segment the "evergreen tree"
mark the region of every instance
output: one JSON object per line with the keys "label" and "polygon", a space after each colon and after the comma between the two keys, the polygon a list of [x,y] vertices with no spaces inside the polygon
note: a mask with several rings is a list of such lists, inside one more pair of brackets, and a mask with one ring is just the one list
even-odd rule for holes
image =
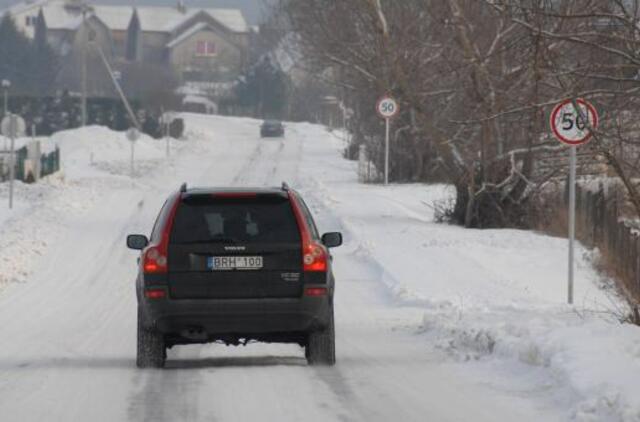
{"label": "evergreen tree", "polygon": [[255,116],[265,118],[283,118],[286,101],[288,78],[287,76],[268,54],[265,55],[241,77],[235,92],[241,106],[253,108]]}
{"label": "evergreen tree", "polygon": [[8,13],[5,13],[0,22],[0,79],[6,79],[10,81],[12,85],[11,90],[15,93],[24,93],[27,89],[29,85],[29,76],[27,71],[29,60],[31,43],[17,28],[13,19]]}
{"label": "evergreen tree", "polygon": [[11,94],[16,95],[26,95],[45,96],[50,94],[54,86],[58,70],[58,58],[47,41],[47,29],[43,13],[41,9],[35,21],[34,41],[28,39],[25,35],[18,30],[12,17],[8,14],[4,14],[0,23],[0,79],[8,79],[11,83]]}
{"label": "evergreen tree", "polygon": [[58,69],[58,60],[56,55],[47,41],[47,29],[46,22],[41,8],[36,20],[33,44],[30,52],[31,60],[29,73],[32,79],[31,89],[31,93],[37,96],[45,96],[50,94],[56,80]]}

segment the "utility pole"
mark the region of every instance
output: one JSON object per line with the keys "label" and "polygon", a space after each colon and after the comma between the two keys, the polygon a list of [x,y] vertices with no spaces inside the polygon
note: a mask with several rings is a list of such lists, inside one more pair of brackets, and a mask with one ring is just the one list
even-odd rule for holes
{"label": "utility pole", "polygon": [[25,122],[20,116],[13,114],[9,114],[3,118],[0,124],[0,130],[2,134],[10,139],[9,164],[10,173],[9,188],[9,208],[13,208],[13,197],[15,173],[16,158],[15,157],[15,139],[18,137],[23,135],[25,131]]}
{"label": "utility pole", "polygon": [[10,81],[6,79],[3,79],[1,84],[4,91],[4,113],[3,117],[8,115],[8,91],[11,85]]}
{"label": "utility pole", "polygon": [[83,127],[87,125],[87,67],[88,45],[89,28],[87,26],[86,17],[87,9],[87,5],[83,3],[82,10],[82,26],[83,30],[82,41],[82,55],[81,74],[82,94],[81,103],[82,115],[81,126]]}
{"label": "utility pole", "polygon": [[[9,116],[8,115],[9,111],[8,102],[8,92],[11,85],[10,81],[6,79],[2,79],[1,83],[4,93],[4,112],[3,117]],[[8,149],[7,139],[5,137],[5,141],[4,150]]]}
{"label": "utility pole", "polygon": [[94,44],[105,67],[111,78],[112,82],[124,105],[133,124],[138,131],[142,131],[141,126],[130,104],[125,95],[113,69],[109,63],[102,49],[99,44],[96,43]]}

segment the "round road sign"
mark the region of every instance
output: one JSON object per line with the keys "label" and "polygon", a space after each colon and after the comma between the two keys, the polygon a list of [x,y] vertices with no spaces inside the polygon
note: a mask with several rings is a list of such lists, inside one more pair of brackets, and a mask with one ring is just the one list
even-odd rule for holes
{"label": "round road sign", "polygon": [[26,125],[24,120],[19,116],[14,114],[10,114],[3,118],[0,124],[0,130],[4,136],[8,137],[13,138],[24,136],[26,129]]}
{"label": "round road sign", "polygon": [[134,142],[138,140],[140,136],[140,134],[138,130],[134,127],[133,127],[129,129],[128,129],[126,133],[127,138],[132,142]]}
{"label": "round road sign", "polygon": [[[591,138],[592,134],[591,129],[597,129],[599,123],[599,119],[597,111],[591,103],[583,99],[574,100],[578,106],[580,113],[577,112],[573,100],[567,100],[557,105],[553,110],[550,117],[550,123],[552,131],[558,140],[563,143],[574,146],[580,145],[585,143]],[[582,119],[586,116],[587,122]]]}
{"label": "round road sign", "polygon": [[387,119],[391,119],[399,112],[399,108],[397,102],[392,98],[388,96],[384,96],[377,102],[376,109],[378,113],[382,118]]}

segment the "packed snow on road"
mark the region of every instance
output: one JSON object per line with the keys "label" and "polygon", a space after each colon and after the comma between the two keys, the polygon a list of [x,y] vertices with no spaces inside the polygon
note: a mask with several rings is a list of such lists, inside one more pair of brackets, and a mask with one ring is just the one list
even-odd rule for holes
{"label": "packed snow on road", "polygon": [[[63,132],[42,141],[46,148],[61,147],[63,171],[33,184],[17,184],[15,208],[8,210],[8,183],[0,184],[0,419],[4,421],[175,421],[180,420],[353,421],[640,421],[640,329],[618,323],[617,316],[627,311],[607,280],[593,268],[597,252],[579,248],[574,306],[566,305],[566,239],[518,230],[470,230],[434,222],[434,205],[453,196],[447,185],[366,185],[357,183],[356,163],[343,159],[344,135],[310,123],[288,124],[285,138],[260,139],[260,120],[187,114],[185,139],[172,141],[170,157],[165,157],[165,143],[144,136],[135,144],[135,173],[130,178],[130,143],[123,134],[95,126]],[[181,346],[170,349],[165,370],[136,369],[136,300],[134,287],[137,253],[124,247],[127,233],[149,233],[163,201],[185,181],[191,186],[279,186],[283,180],[302,192],[323,232],[342,231],[346,244],[334,252],[337,365],[333,367],[308,367],[301,346],[272,344]]]}

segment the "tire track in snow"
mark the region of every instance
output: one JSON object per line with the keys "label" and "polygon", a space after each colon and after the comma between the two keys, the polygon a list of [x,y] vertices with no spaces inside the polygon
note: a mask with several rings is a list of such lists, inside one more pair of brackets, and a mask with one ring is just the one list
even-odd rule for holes
{"label": "tire track in snow", "polygon": [[231,181],[231,186],[236,186],[243,183],[246,176],[255,166],[257,161],[259,161],[262,150],[262,142],[257,142],[256,146],[248,158],[246,162],[234,177]]}

